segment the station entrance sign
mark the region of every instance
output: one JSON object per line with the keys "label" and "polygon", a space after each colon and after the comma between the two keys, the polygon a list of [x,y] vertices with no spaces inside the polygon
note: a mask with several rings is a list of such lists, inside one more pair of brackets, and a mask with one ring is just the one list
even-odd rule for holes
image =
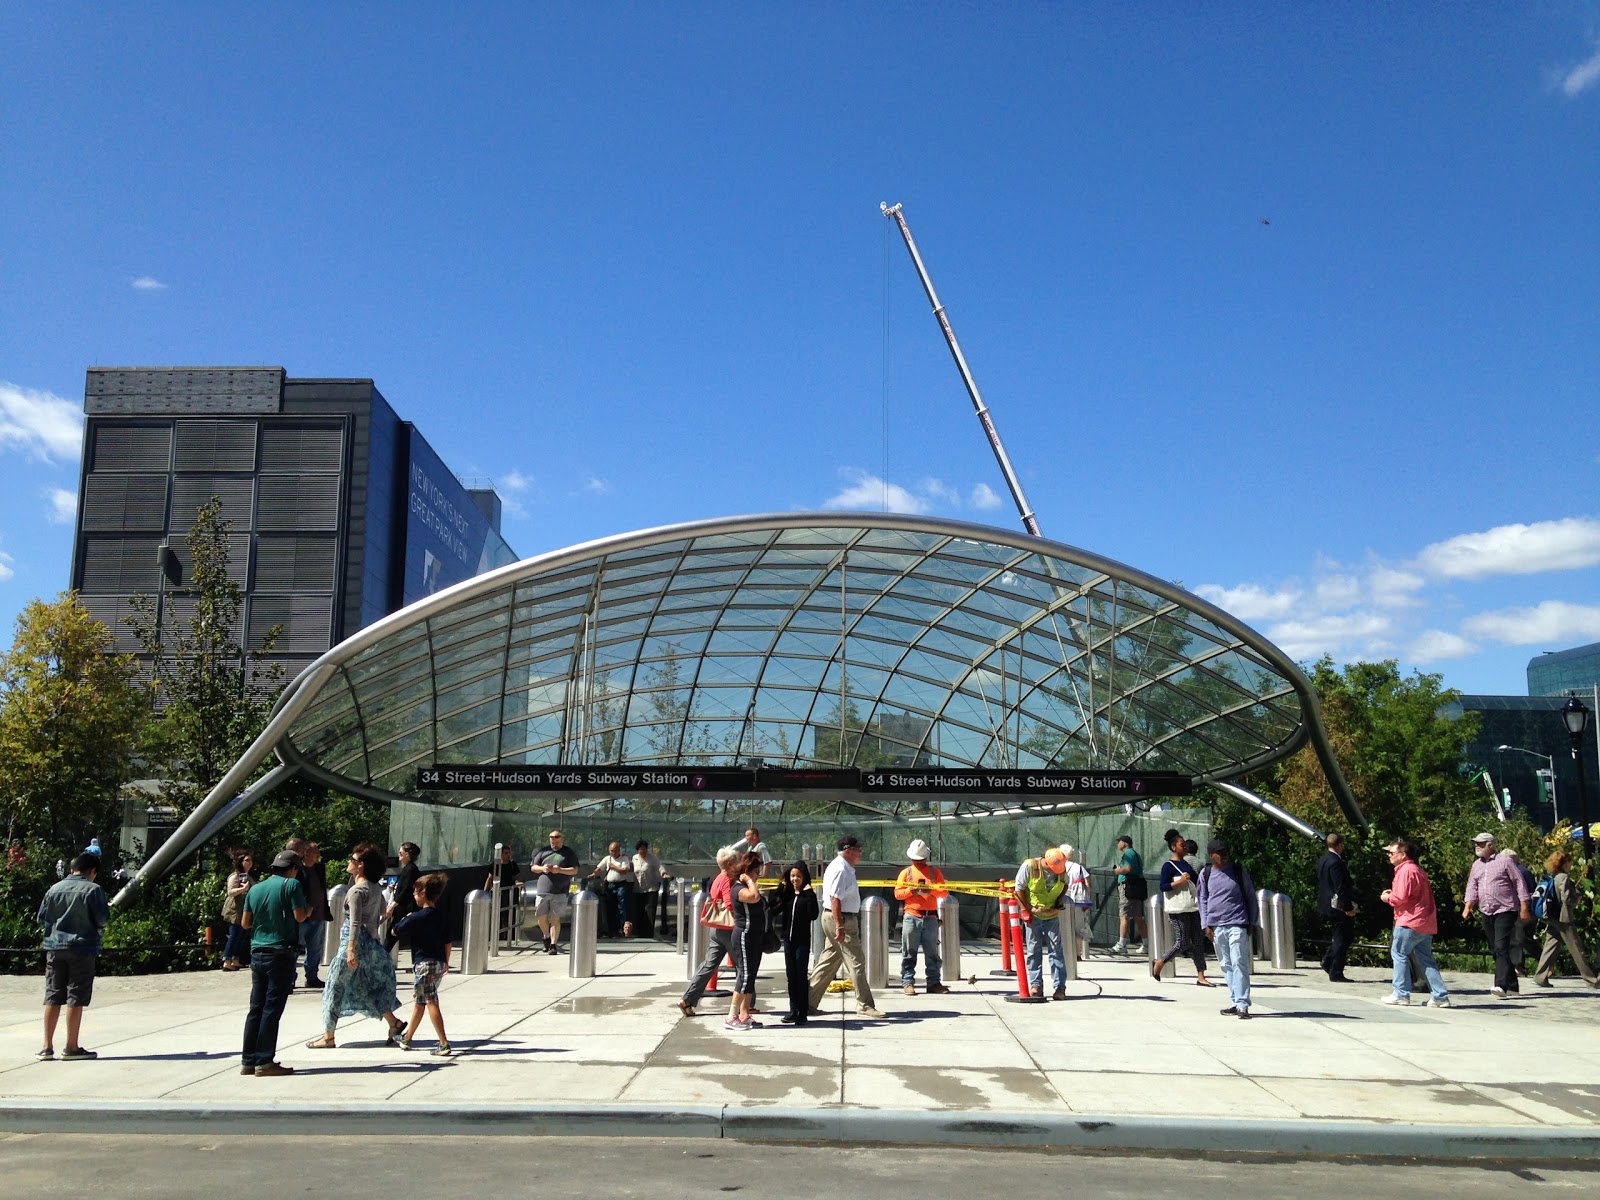
{"label": "station entrance sign", "polygon": [[863,771],[856,769],[592,766],[588,765],[440,764],[417,769],[418,791],[502,791],[583,792],[592,794],[728,792],[851,791],[866,794],[997,796],[1115,797],[1127,800],[1191,796],[1193,779],[1183,773],[1045,769],[901,768]]}

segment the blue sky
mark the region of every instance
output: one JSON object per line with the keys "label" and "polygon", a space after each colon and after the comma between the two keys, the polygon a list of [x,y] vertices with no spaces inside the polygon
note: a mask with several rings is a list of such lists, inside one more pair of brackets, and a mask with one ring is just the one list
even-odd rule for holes
{"label": "blue sky", "polygon": [[1123,560],[1219,601],[1301,659],[1396,657],[1468,692],[1523,692],[1528,657],[1600,637],[1600,3],[1525,4],[1275,4],[7,5],[0,21],[0,621],[68,583],[84,370],[91,365],[282,365],[292,377],[368,376],[460,474],[495,479],[507,503],[504,534],[520,554],[679,519],[830,506],[910,509],[1012,526],[1017,518],[903,247],[878,203],[900,201],[1046,535]]}

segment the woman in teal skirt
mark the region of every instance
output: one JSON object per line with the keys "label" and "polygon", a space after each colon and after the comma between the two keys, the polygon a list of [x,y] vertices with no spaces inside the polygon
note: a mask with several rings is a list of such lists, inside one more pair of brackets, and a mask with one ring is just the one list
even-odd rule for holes
{"label": "woman in teal skirt", "polygon": [[311,1049],[335,1048],[335,1026],[342,1016],[363,1015],[384,1019],[388,1026],[387,1044],[395,1045],[395,1036],[406,1027],[393,1011],[399,1006],[394,963],[378,936],[385,905],[379,882],[385,872],[385,858],[372,843],[363,843],[352,852],[349,867],[352,882],[347,893],[338,950],[333,959],[323,993],[324,1035],[307,1043]]}

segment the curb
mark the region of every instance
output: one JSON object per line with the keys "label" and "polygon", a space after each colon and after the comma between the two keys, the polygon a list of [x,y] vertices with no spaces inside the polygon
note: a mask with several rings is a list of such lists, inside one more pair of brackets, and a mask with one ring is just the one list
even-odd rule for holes
{"label": "curb", "polygon": [[403,1106],[298,1103],[263,1105],[180,1104],[132,1101],[88,1106],[78,1102],[0,1105],[0,1130],[17,1133],[80,1132],[98,1128],[124,1134],[179,1134],[248,1127],[253,1133],[410,1135],[421,1125],[433,1134],[470,1135],[724,1138],[750,1141],[987,1146],[1128,1152],[1207,1152],[1332,1156],[1355,1155],[1447,1161],[1482,1160],[1562,1161],[1594,1158],[1600,1151],[1600,1130],[1592,1126],[1568,1129],[1387,1124],[1347,1121],[1243,1121],[1083,1115],[1071,1116],[912,1110],[759,1108],[715,1105],[679,1107],[600,1105],[564,1110],[511,1105]]}

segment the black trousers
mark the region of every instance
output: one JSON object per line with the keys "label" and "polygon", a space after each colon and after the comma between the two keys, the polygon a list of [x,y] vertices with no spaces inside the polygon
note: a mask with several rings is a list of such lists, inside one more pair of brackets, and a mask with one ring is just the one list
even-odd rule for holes
{"label": "black trousers", "polygon": [[1513,958],[1513,938],[1520,914],[1514,909],[1506,912],[1495,914],[1481,914],[1482,923],[1495,964],[1495,984],[1509,994],[1520,991]]}
{"label": "black trousers", "polygon": [[1330,945],[1321,962],[1322,968],[1333,978],[1344,974],[1347,959],[1353,940],[1353,918],[1346,913],[1324,914],[1331,931]]}
{"label": "black trousers", "polygon": [[803,934],[784,942],[783,946],[790,1014],[794,1016],[796,1024],[806,1024],[809,1011],[809,965],[811,929],[808,923]]}

